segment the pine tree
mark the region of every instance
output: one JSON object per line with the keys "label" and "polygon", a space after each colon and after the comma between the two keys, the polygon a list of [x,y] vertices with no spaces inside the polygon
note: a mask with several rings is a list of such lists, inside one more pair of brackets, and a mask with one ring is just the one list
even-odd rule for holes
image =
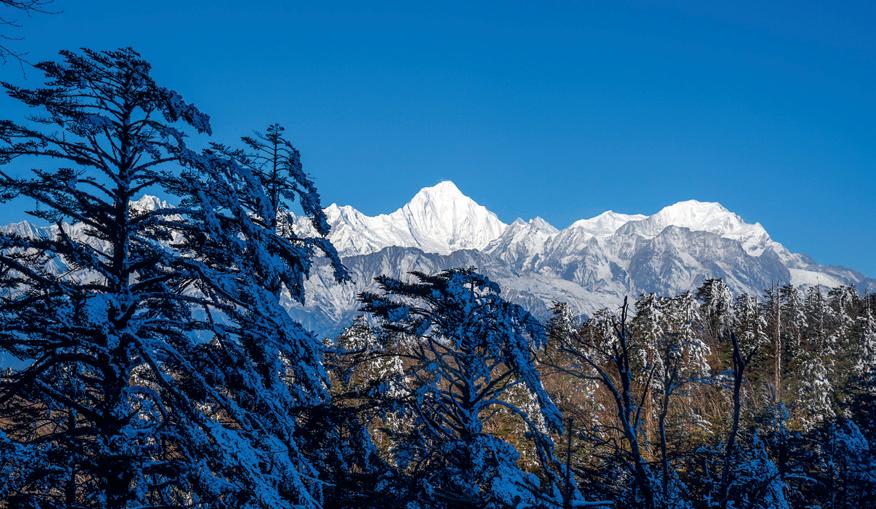
{"label": "pine tree", "polygon": [[[314,256],[324,256],[333,265],[336,281],[343,281],[347,275],[331,243],[324,236],[329,230],[314,186],[302,169],[297,151],[281,136],[281,129],[275,125],[268,128],[276,143],[284,143],[286,151],[273,151],[277,158],[262,161],[244,151],[231,151],[217,145],[201,154],[187,157],[188,169],[168,184],[168,189],[185,198],[179,206],[190,220],[186,222],[167,222],[176,235],[175,244],[201,254],[203,264],[198,268],[216,281],[210,291],[229,303],[205,312],[215,334],[208,348],[204,348],[209,363],[220,368],[204,374],[210,384],[228,395],[247,424],[245,428],[266,452],[282,458],[271,463],[275,470],[261,473],[261,477],[276,485],[285,504],[312,506],[320,505],[322,483],[314,480],[320,477],[321,465],[309,458],[301,431],[301,420],[313,418],[309,411],[323,416],[325,407],[330,406],[329,381],[322,362],[323,347],[315,337],[290,318],[282,304],[283,299],[304,303],[304,284]],[[291,226],[291,210],[297,204],[311,223],[316,236],[303,235]],[[266,164],[272,171],[262,171]]]}
{"label": "pine tree", "polygon": [[705,280],[696,293],[697,299],[702,303],[701,314],[706,325],[706,332],[710,345],[716,345],[732,321],[732,301],[733,297],[728,287],[721,279],[714,278]]}
{"label": "pine tree", "polygon": [[823,422],[832,420],[835,416],[833,401],[834,387],[827,368],[821,357],[816,354],[810,356],[803,362],[799,384],[796,397],[796,410],[801,426],[804,430],[809,430]]}
{"label": "pine tree", "polygon": [[756,430],[749,443],[739,451],[736,462],[733,466],[734,472],[732,484],[729,489],[733,507],[747,507],[761,509],[790,509],[786,494],[787,488],[782,475],[769,455],[765,444]]}
{"label": "pine tree", "polygon": [[852,342],[855,346],[854,353],[855,360],[853,369],[856,376],[865,376],[876,371],[876,318],[868,304],[857,318],[854,336],[856,339]]}
{"label": "pine tree", "polygon": [[782,377],[784,370],[783,362],[784,358],[783,353],[785,349],[784,342],[785,338],[780,288],[773,287],[766,289],[761,310],[764,317],[766,330],[770,340],[770,348],[768,352],[764,348],[766,355],[762,356],[772,364],[765,369],[769,372],[768,380],[769,392],[772,406],[781,400],[783,391],[783,381]]}
{"label": "pine tree", "polygon": [[782,357],[783,377],[787,379],[794,378],[799,370],[801,358],[803,351],[803,342],[807,327],[807,317],[805,311],[805,303],[797,287],[788,283],[779,289],[780,311],[780,317],[783,337],[782,342],[783,348]]}
{"label": "pine tree", "polygon": [[835,415],[833,402],[834,392],[833,376],[837,352],[837,337],[830,326],[835,323],[831,307],[819,288],[813,287],[806,292],[806,313],[808,317],[807,340],[805,351],[801,356],[800,371],[792,407],[794,414],[803,430],[809,430],[821,423],[832,419]]}
{"label": "pine tree", "polygon": [[691,294],[687,292],[666,301],[664,331],[657,339],[656,346],[660,360],[655,378],[658,395],[658,423],[662,480],[661,506],[666,508],[685,507],[686,502],[683,493],[687,490],[678,476],[669,456],[669,438],[667,434],[667,422],[671,404],[676,394],[692,382],[701,381],[707,378],[710,370],[707,360],[710,350],[708,346],[701,337],[701,321],[697,304]]}
{"label": "pine tree", "polygon": [[856,424],[849,419],[840,419],[839,422],[831,422],[825,429],[819,470],[826,489],[827,503],[830,507],[845,508],[870,507],[876,500],[876,459],[868,441]]}
{"label": "pine tree", "polygon": [[[27,363],[0,378],[0,426],[5,427],[0,469],[13,469],[18,483],[8,498],[20,504],[125,508],[131,505],[203,505],[239,507],[279,507],[290,499],[310,501],[312,490],[302,482],[300,467],[263,419],[244,409],[219,381],[253,374],[250,366],[216,364],[215,348],[238,352],[224,357],[247,362],[253,357],[239,353],[249,344],[282,337],[296,344],[307,344],[301,330],[278,306],[278,297],[268,282],[279,280],[288,289],[300,288],[311,250],[297,240],[288,240],[260,221],[271,214],[268,206],[252,209],[250,199],[266,205],[259,185],[228,158],[193,153],[186,145],[185,130],[209,134],[209,118],[173,91],[154,83],[149,64],[130,48],[114,51],[61,52],[62,61],[38,64],[46,79],[45,88],[26,89],[4,84],[10,96],[42,112],[29,125],[7,120],[0,123],[0,165],[24,157],[38,165],[31,178],[0,174],[0,199],[29,198],[39,206],[29,214],[55,225],[52,237],[36,239],[8,233],[0,236],[0,272],[5,292],[0,303],[0,348]],[[323,382],[317,358],[304,348],[288,352],[287,367],[305,400],[306,391]],[[178,196],[179,206],[141,207],[133,198],[152,189]],[[276,366],[277,361],[266,354],[261,361]],[[251,386],[268,387],[264,377]]]}
{"label": "pine tree", "polygon": [[748,294],[741,294],[734,300],[733,309],[733,330],[737,337],[743,349],[750,350],[755,348],[762,349],[766,347],[770,341],[767,322],[761,311],[757,298]]}
{"label": "pine tree", "polygon": [[[557,462],[552,456],[552,442],[528,417],[526,412],[509,401],[509,391],[516,386],[524,387],[535,396],[540,413],[549,429],[559,432],[562,428],[560,413],[543,388],[532,358],[533,349],[543,347],[546,338],[543,329],[533,317],[521,307],[501,299],[497,284],[471,270],[453,269],[432,276],[414,272],[415,282],[404,282],[386,277],[377,278],[383,294],[364,293],[361,297],[366,310],[382,320],[384,329],[400,341],[405,335],[416,338],[405,355],[414,363],[409,369],[415,404],[411,409],[415,416],[414,431],[396,455],[399,467],[412,473],[421,497],[428,505],[497,507],[535,505],[538,496],[557,497],[562,482]],[[489,416],[500,408],[527,423],[550,483],[542,487],[534,475],[521,471],[517,465],[519,454],[509,443],[488,432]]]}
{"label": "pine tree", "polygon": [[848,378],[855,375],[855,366],[860,362],[861,346],[857,341],[855,332],[856,320],[863,307],[860,299],[855,289],[847,286],[840,286],[829,290],[827,299],[830,312],[828,343],[831,347],[833,355],[830,362],[827,366],[831,377],[839,387],[846,385]]}
{"label": "pine tree", "polygon": [[564,302],[554,302],[551,311],[551,316],[546,327],[549,340],[558,340],[569,335],[575,327],[575,319],[568,304]]}
{"label": "pine tree", "polygon": [[830,341],[829,332],[829,328],[831,321],[831,312],[827,302],[819,287],[810,287],[806,293],[805,306],[807,318],[808,316],[806,335],[807,340],[806,351],[816,350],[822,353],[833,353],[833,349]]}
{"label": "pine tree", "polygon": [[363,406],[358,410],[361,414],[369,414],[365,420],[384,430],[375,439],[376,444],[384,450],[390,446],[386,434],[397,434],[408,422],[394,413],[393,409],[402,404],[410,395],[406,388],[409,380],[405,373],[402,357],[379,339],[365,317],[361,315],[337,337],[337,362],[335,366],[338,382],[338,389],[344,400],[351,401]]}

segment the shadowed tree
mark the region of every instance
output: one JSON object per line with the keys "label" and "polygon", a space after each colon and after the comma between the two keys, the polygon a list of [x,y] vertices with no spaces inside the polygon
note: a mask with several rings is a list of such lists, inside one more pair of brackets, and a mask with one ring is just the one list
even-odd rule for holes
{"label": "shadowed tree", "polygon": [[[277,422],[253,412],[215,381],[244,378],[262,402],[282,391],[276,381],[290,379],[296,402],[322,398],[325,391],[318,350],[279,305],[279,287],[287,288],[297,299],[315,247],[333,255],[327,241],[282,237],[271,222],[275,213],[260,181],[234,161],[213,153],[196,154],[186,147],[186,132],[210,133],[209,118],[175,92],[154,83],[148,63],[131,50],[62,52],[62,61],[37,64],[47,83],[43,88],[26,89],[4,84],[9,95],[37,111],[29,123],[0,121],[0,165],[15,160],[34,168],[26,178],[0,172],[0,200],[27,198],[38,204],[30,214],[55,226],[46,237],[8,233],[0,235],[0,349],[22,360],[23,366],[0,377],[0,469],[15,481],[4,496],[20,505],[105,507],[203,505],[235,507],[277,507],[291,504],[318,505],[318,488],[290,442],[276,439],[294,425],[271,427]],[[240,352],[253,343],[277,373],[253,380],[252,354],[210,355],[217,348]],[[156,206],[133,198],[152,188],[178,197],[179,206]],[[239,360],[239,364],[217,364],[217,358]]]}
{"label": "shadowed tree", "polygon": [[[424,502],[431,507],[496,507],[562,504],[562,488],[565,482],[559,462],[553,457],[551,440],[527,413],[510,402],[508,393],[515,387],[521,387],[533,395],[540,415],[548,429],[559,432],[562,428],[560,413],[542,387],[540,376],[534,365],[532,351],[543,346],[546,339],[541,325],[524,309],[501,298],[497,284],[471,270],[453,269],[434,275],[414,273],[415,281],[405,282],[385,277],[377,278],[382,294],[365,293],[361,296],[365,310],[382,320],[384,329],[398,341],[411,338],[401,356],[412,364],[407,373],[411,384],[409,409],[414,415],[413,430],[396,455],[399,466],[410,473]],[[546,485],[540,486],[536,477],[517,468],[518,452],[507,442],[488,432],[490,421],[497,411],[509,412],[515,418],[526,422],[545,471]]]}
{"label": "shadowed tree", "polygon": [[[332,479],[320,479],[323,468],[318,459],[309,458],[300,423],[314,413],[321,416],[331,404],[328,376],[323,366],[323,344],[290,317],[282,304],[284,299],[304,303],[304,283],[315,256],[324,256],[333,267],[336,281],[346,280],[346,272],[330,242],[323,236],[329,231],[315,186],[303,171],[297,151],[280,136],[282,129],[275,125],[268,129],[276,143],[282,143],[288,149],[266,163],[277,170],[264,172],[264,162],[242,150],[231,150],[218,145],[187,160],[192,169],[185,169],[179,178],[169,180],[168,189],[185,198],[180,206],[194,221],[169,224],[177,235],[186,239],[185,245],[198,250],[206,267],[216,270],[221,286],[215,291],[217,298],[229,299],[235,306],[205,310],[215,335],[205,353],[213,365],[234,367],[209,371],[204,376],[232,400],[251,425],[257,440],[277,440],[289,463],[277,462],[276,482],[285,501],[297,505],[320,505],[323,483]],[[317,232],[313,237],[293,228],[293,209],[297,207],[310,224],[309,232]]]}

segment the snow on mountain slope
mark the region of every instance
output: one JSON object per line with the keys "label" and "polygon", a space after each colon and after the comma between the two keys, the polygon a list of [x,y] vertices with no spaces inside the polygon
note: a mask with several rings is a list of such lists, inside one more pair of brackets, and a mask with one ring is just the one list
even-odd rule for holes
{"label": "snow on mountain slope", "polygon": [[511,250],[519,255],[515,262],[522,265],[544,249],[556,250],[562,246],[576,247],[592,238],[605,239],[624,229],[625,233],[653,238],[669,226],[685,227],[693,231],[704,231],[741,242],[750,254],[758,255],[769,247],[778,247],[759,223],[749,224],[719,204],[689,200],[670,205],[651,216],[606,211],[594,217],[576,221],[564,230],[558,230],[540,218],[513,224],[511,228],[499,220],[496,215],[466,196],[451,181],[445,181],[422,189],[407,204],[392,213],[368,216],[349,206],[330,205],[325,211],[332,229],[330,238],[342,255],[367,254],[389,246],[416,247],[428,252],[447,254],[458,249],[478,249],[493,253]]}
{"label": "snow on mountain slope", "polygon": [[841,279],[833,275],[821,271],[800,269],[796,268],[789,269],[791,283],[798,286],[820,286],[835,287],[844,284]]}
{"label": "snow on mountain slope", "polygon": [[364,254],[377,251],[388,246],[415,247],[428,252],[445,254],[462,249],[482,249],[491,241],[499,237],[507,227],[496,215],[466,196],[451,181],[444,181],[433,186],[422,189],[404,206],[392,213],[375,216],[367,216],[348,206],[330,205],[326,211],[332,231],[329,237],[342,255]]}
{"label": "snow on mountain slope", "polygon": [[579,220],[571,224],[569,228],[579,230],[595,237],[602,237],[610,235],[616,232],[621,226],[632,221],[639,221],[647,218],[648,216],[640,214],[623,214],[612,211],[606,211],[592,218]]}
{"label": "snow on mountain slope", "polygon": [[[619,305],[624,296],[634,296],[643,291],[673,294],[694,289],[709,277],[722,277],[734,292],[758,293],[775,284],[832,286],[851,285],[862,291],[876,291],[876,281],[850,269],[818,264],[802,254],[793,253],[772,239],[759,223],[749,224],[719,204],[690,200],[671,205],[650,216],[609,212],[575,222],[561,231],[540,218],[504,224],[497,216],[465,195],[450,181],[420,190],[407,204],[390,214],[368,216],[349,206],[330,205],[325,211],[332,230],[330,234],[352,276],[351,284],[336,284],[325,261],[319,259],[307,284],[307,303],[303,306],[289,302],[290,313],[310,327],[322,333],[334,333],[358,313],[357,293],[374,287],[373,277],[382,274],[405,279],[411,270],[431,272],[453,267],[474,267],[498,281],[510,299],[523,304],[542,317],[554,301],[567,301],[578,314],[589,314],[601,307]],[[25,221],[0,227],[0,232],[43,238],[57,234],[57,225],[39,227]],[[82,224],[61,225],[68,234],[102,248]],[[169,206],[166,202],[149,195],[132,204],[132,211]],[[314,230],[308,221],[295,220],[304,235]],[[60,260],[55,260],[60,271],[64,268]]]}
{"label": "snow on mountain slope", "polygon": [[391,214],[372,217],[362,215],[350,207],[330,207],[327,212],[335,229],[331,234],[353,276],[352,288],[335,286],[327,276],[316,275],[309,283],[310,305],[292,312],[319,331],[331,330],[358,313],[357,292],[373,287],[372,278],[380,273],[403,279],[409,270],[435,271],[456,266],[474,266],[500,283],[509,297],[543,316],[554,300],[566,301],[579,313],[588,314],[600,307],[618,305],[625,296],[646,292],[673,294],[694,289],[709,277],[722,277],[734,292],[758,293],[775,284],[791,284],[833,286],[847,283],[864,291],[876,291],[876,281],[849,269],[819,265],[774,241],[759,223],[750,224],[718,203],[689,200],[670,205],[650,216],[609,212],[578,221],[561,231],[539,218],[528,221],[519,219],[507,226],[487,210],[466,197],[451,183],[445,182],[419,192],[409,204]]}
{"label": "snow on mountain slope", "polygon": [[519,218],[506,228],[500,236],[492,241],[485,247],[484,251],[508,263],[517,269],[530,268],[537,263],[547,241],[560,231],[541,218],[537,217],[527,222]]}
{"label": "snow on mountain slope", "polygon": [[771,240],[765,229],[758,223],[750,224],[746,223],[736,214],[728,210],[719,203],[713,202],[702,202],[695,200],[687,200],[665,207],[655,214],[624,225],[625,233],[633,233],[647,237],[654,237],[660,234],[666,227],[673,226],[687,228],[693,231],[703,231],[713,233],[723,237],[741,242],[746,251],[753,255],[758,255],[771,245]]}

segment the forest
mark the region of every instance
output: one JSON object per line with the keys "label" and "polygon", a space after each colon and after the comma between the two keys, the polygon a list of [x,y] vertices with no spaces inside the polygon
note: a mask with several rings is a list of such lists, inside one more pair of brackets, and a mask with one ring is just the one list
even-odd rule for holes
{"label": "forest", "polygon": [[[50,236],[5,229],[0,234],[0,352],[14,360],[0,372],[0,507],[55,508],[275,507],[524,508],[859,508],[876,506],[876,459],[869,445],[876,439],[876,295],[861,295],[852,288],[774,286],[761,295],[733,294],[720,279],[709,279],[683,295],[631,295],[623,305],[580,318],[558,301],[549,320],[540,320],[520,305],[503,298],[500,286],[470,267],[377,280],[379,290],[360,294],[361,316],[336,337],[319,337],[291,318],[285,306],[306,300],[305,282],[317,257],[331,263],[337,286],[350,278],[331,242],[319,193],[282,126],[273,123],[237,140],[212,140],[210,117],[174,90],[155,81],[150,64],[134,49],[68,51],[35,66],[44,84],[36,89],[3,82],[5,93],[29,109],[30,115],[0,121],[0,202],[52,227]],[[144,206],[139,197],[147,193],[168,198],[164,206]],[[296,226],[302,217],[310,220],[306,232]]]}

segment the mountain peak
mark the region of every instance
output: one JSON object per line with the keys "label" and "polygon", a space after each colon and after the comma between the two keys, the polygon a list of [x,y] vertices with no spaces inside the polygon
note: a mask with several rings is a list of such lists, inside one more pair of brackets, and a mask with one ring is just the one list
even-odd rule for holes
{"label": "mountain peak", "polygon": [[538,216],[536,216],[527,223],[534,228],[540,231],[544,231],[550,233],[557,233],[558,229],[544,219]]}
{"label": "mountain peak", "polygon": [[165,208],[169,208],[170,206],[166,201],[162,200],[156,196],[147,194],[145,194],[137,200],[130,202],[130,207],[133,209],[143,211],[150,211]]}
{"label": "mountain peak", "polygon": [[640,214],[625,214],[619,213],[609,210],[591,218],[575,221],[570,227],[571,229],[582,230],[594,236],[603,236],[612,234],[619,228],[628,222],[641,220],[648,217]]}
{"label": "mountain peak", "polygon": [[435,185],[421,189],[405,206],[388,216],[393,221],[404,225],[418,245],[426,251],[447,253],[460,249],[481,249],[504,232],[507,225],[501,222],[496,215],[461,192],[452,181],[442,181]]}
{"label": "mountain peak", "polygon": [[708,221],[720,216],[731,215],[739,218],[718,202],[707,202],[691,199],[682,201],[676,203],[665,207],[653,216],[664,218],[671,224],[678,226],[685,226],[680,223],[689,223],[694,224]]}
{"label": "mountain peak", "polygon": [[419,193],[437,194],[451,196],[464,196],[454,182],[449,180],[445,180],[437,183],[435,185],[422,188]]}
{"label": "mountain peak", "polygon": [[672,226],[688,229],[694,231],[704,231],[741,242],[748,253],[756,256],[762,253],[766,248],[771,246],[775,247],[766,230],[758,223],[751,224],[747,223],[738,215],[717,202],[709,202],[694,200],[684,200],[668,206],[639,223],[630,226],[637,234],[652,237],[656,236],[667,227]]}
{"label": "mountain peak", "polygon": [[451,181],[442,181],[432,186],[426,187],[417,192],[409,202],[392,213],[373,216],[367,216],[348,206],[330,206],[327,210],[327,217],[332,228],[330,238],[342,254],[364,254],[377,251],[387,246],[416,247],[426,252],[445,254],[462,249],[482,249],[491,241],[500,236],[507,226],[493,213],[467,196]]}
{"label": "mountain peak", "polygon": [[748,229],[756,225],[750,225],[744,222],[741,217],[726,208],[718,202],[707,202],[695,200],[685,200],[665,207],[647,220],[662,228],[669,225],[688,228],[692,230],[708,231],[724,234]]}
{"label": "mountain peak", "polygon": [[462,193],[459,189],[453,182],[449,181],[442,181],[432,186],[424,187],[413,196],[408,205],[419,206],[430,204],[434,206],[445,204],[450,205],[456,203],[475,203],[472,199]]}

